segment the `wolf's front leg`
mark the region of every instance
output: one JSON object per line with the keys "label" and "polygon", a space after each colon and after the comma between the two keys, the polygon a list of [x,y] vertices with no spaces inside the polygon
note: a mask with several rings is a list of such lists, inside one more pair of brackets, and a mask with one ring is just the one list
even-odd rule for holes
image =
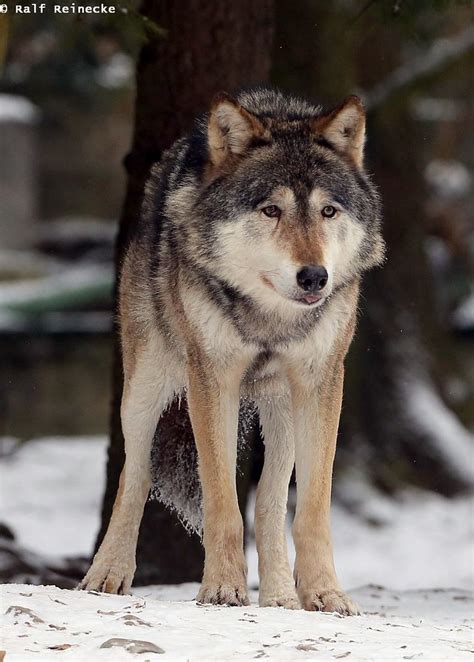
{"label": "wolf's front leg", "polygon": [[357,605],[341,591],[335,572],[330,529],[330,512],[332,473],[341,405],[343,384],[343,361],[328,373],[327,377],[316,389],[309,389],[307,385],[294,380],[292,384],[292,391],[296,445],[297,507],[293,530],[296,551],[295,576],[297,591],[303,608],[310,610],[334,611],[348,615],[359,614]]}
{"label": "wolf's front leg", "polygon": [[188,371],[188,402],[191,420],[199,457],[199,468],[203,497],[205,564],[202,585],[197,598],[198,602],[228,605],[248,605],[246,579],[247,568],[243,549],[243,524],[237,500],[236,483],[236,449],[241,376],[243,371],[238,369],[221,372],[204,357],[194,355],[189,358]]}
{"label": "wolf's front leg", "polygon": [[128,352],[125,356],[124,366],[125,378],[121,409],[122,430],[124,435],[126,460],[120,477],[119,486],[107,532],[89,570],[79,588],[116,593],[129,593],[136,566],[135,557],[139,528],[150,487],[150,455],[153,438],[159,418],[172,392],[171,382],[163,361],[161,344],[155,335],[150,334],[148,338],[137,341],[129,339]]}
{"label": "wolf's front leg", "polygon": [[255,519],[255,527],[259,569],[259,606],[280,606],[290,609],[296,609],[300,607],[289,564],[285,528],[289,482],[294,464],[294,441],[293,418],[289,392],[267,399],[263,398],[258,402],[258,406],[265,446],[265,459],[261,477],[257,488]]}

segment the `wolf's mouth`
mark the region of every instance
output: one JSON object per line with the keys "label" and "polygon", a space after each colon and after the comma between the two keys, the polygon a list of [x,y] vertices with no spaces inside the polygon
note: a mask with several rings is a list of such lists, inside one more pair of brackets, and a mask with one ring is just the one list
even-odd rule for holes
{"label": "wolf's mouth", "polygon": [[264,284],[278,294],[279,294],[288,300],[306,307],[315,307],[319,304],[321,305],[324,301],[326,297],[321,294],[312,294],[308,293],[297,296],[291,296],[285,295],[277,290],[269,278],[265,275],[261,273],[261,278]]}
{"label": "wolf's mouth", "polygon": [[325,297],[321,295],[309,294],[304,296],[291,299],[298,303],[302,304],[306,306],[313,306],[324,301]]}

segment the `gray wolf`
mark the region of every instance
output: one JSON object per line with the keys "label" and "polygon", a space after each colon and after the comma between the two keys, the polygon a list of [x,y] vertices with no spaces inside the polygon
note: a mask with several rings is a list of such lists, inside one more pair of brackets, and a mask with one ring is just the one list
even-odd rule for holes
{"label": "gray wolf", "polygon": [[[228,605],[248,605],[242,521],[236,497],[236,454],[239,402],[244,396],[256,402],[265,443],[265,461],[256,496],[255,526],[260,578],[260,605],[357,614],[356,604],[341,591],[334,568],[329,518],[332,470],[343,388],[344,359],[355,329],[361,275],[383,261],[379,197],[364,168],[365,115],[360,99],[351,96],[329,113],[305,101],[268,89],[254,89],[233,97],[221,92],[190,136],[177,141],[152,170],[144,197],[143,212],[122,262],[119,293],[119,314],[123,353],[124,385],[121,412],[126,458],[108,530],[81,587],[110,592],[128,592],[133,578],[138,530],[150,487],[150,450],[159,417],[171,400],[185,390],[198,454],[202,497],[205,566],[198,602]],[[296,464],[297,504],[293,530],[296,553],[294,575],[289,567],[284,528],[289,479]]]}

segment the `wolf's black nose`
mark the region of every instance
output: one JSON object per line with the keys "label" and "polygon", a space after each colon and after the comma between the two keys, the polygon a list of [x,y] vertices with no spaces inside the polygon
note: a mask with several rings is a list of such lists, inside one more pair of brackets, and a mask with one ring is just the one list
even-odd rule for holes
{"label": "wolf's black nose", "polygon": [[300,287],[307,292],[312,293],[320,292],[327,285],[328,279],[328,271],[322,266],[304,266],[297,274],[297,281]]}

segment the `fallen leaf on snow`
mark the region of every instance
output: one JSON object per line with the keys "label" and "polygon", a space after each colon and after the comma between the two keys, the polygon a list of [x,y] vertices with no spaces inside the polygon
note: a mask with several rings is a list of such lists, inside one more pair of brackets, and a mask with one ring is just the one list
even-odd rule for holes
{"label": "fallen leaf on snow", "polygon": [[50,650],[56,650],[61,651],[66,650],[73,647],[73,645],[65,643],[66,644],[61,644],[49,646],[47,648]]}
{"label": "fallen leaf on snow", "polygon": [[[50,600],[57,603],[62,605],[67,606],[67,603],[60,601],[59,599],[53,598],[50,596],[48,596]],[[31,593],[30,595],[32,595]]]}
{"label": "fallen leaf on snow", "polygon": [[15,605],[11,605],[5,613],[6,615],[11,614],[15,617],[27,616],[31,619],[34,624],[41,624],[45,621],[37,615],[31,609]]}
{"label": "fallen leaf on snow", "polygon": [[149,623],[132,614],[128,614],[123,616],[116,620],[121,620],[123,621],[125,625],[134,626],[140,626],[151,627],[153,626]]}
{"label": "fallen leaf on snow", "polygon": [[112,638],[101,644],[100,648],[108,648],[119,647],[123,648],[129,652],[134,654],[149,653],[154,653],[163,654],[165,651],[151,642],[138,640],[134,640],[119,638]]}
{"label": "fallen leaf on snow", "polygon": [[91,631],[81,631],[77,632],[72,632],[71,635],[73,636],[77,636],[83,634],[83,635],[87,635],[91,634]]}
{"label": "fallen leaf on snow", "polygon": [[318,649],[312,644],[308,644],[300,644],[296,646],[297,651],[298,650],[305,651],[317,651]]}

